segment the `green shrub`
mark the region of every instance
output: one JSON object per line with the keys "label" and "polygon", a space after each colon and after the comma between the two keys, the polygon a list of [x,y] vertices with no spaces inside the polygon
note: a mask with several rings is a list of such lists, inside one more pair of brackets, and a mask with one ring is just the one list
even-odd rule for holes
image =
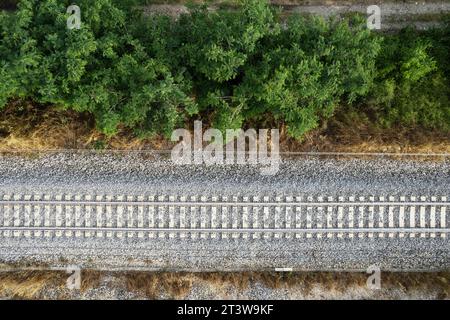
{"label": "green shrub", "polygon": [[438,45],[428,34],[418,35],[410,30],[406,30],[400,34],[392,36],[386,36],[382,53],[378,59],[377,65],[378,73],[371,96],[368,100],[368,105],[375,114],[377,122],[386,127],[391,127],[395,125],[400,125],[412,127],[420,127],[445,131],[450,130],[450,98],[449,79],[445,72],[445,68],[448,68],[448,60],[438,63],[432,53]]}
{"label": "green shrub", "polygon": [[167,134],[195,115],[208,120],[212,126],[222,129],[239,128],[247,124],[279,126],[285,123],[289,135],[299,139],[338,112],[340,104],[350,106],[347,110],[369,116],[382,127],[401,125],[450,130],[449,29],[432,31],[422,34],[410,31],[399,34],[385,35],[367,30],[364,18],[352,17],[342,21],[292,16],[285,24],[266,0],[240,0],[241,6],[231,10],[210,11],[204,6],[193,6],[190,12],[175,20],[167,16],[144,17],[134,6],[139,0],[76,0],[82,12],[82,26],[80,30],[68,30],[66,9],[72,3],[68,0],[20,0],[19,11],[0,14],[0,108],[13,99],[29,99],[35,102],[93,114],[98,127],[106,134],[115,135],[121,126],[134,129],[138,135]]}
{"label": "green shrub", "polygon": [[175,23],[165,17],[158,18],[148,23],[143,41],[152,52],[172,66],[173,70],[185,70],[185,76],[193,81],[194,91],[200,110],[211,116],[213,126],[221,129],[242,127],[244,122],[257,121],[270,118],[287,124],[289,135],[300,139],[304,133],[318,126],[320,120],[330,117],[341,99],[352,101],[368,92],[375,74],[374,63],[379,50],[379,38],[366,29],[363,19],[351,21],[355,26],[350,28],[349,22],[326,21],[322,19],[305,19],[299,16],[292,17],[286,26],[282,27],[277,14],[270,7],[267,1],[245,0],[239,12],[208,12],[205,7],[194,8],[192,12],[184,15]]}
{"label": "green shrub", "polygon": [[189,95],[189,84],[171,73],[166,65],[148,54],[143,46],[127,31],[127,27],[135,21],[131,10],[122,9],[112,0],[80,0],[76,2],[82,9],[82,26],[80,30],[70,30],[66,27],[68,15],[66,11],[71,2],[58,0],[21,0],[17,14],[1,16],[1,32],[3,40],[0,49],[2,53],[1,75],[7,80],[0,93],[1,98],[0,102],[2,106],[11,98],[28,98],[40,103],[48,103],[82,112],[87,111],[95,115],[99,128],[108,135],[115,135],[120,124],[136,129],[140,133],[170,133],[184,118],[184,114],[191,114],[195,112],[195,106]]}
{"label": "green shrub", "polygon": [[299,139],[307,132],[317,127],[321,119],[326,119],[332,116],[336,106],[343,100],[353,101],[358,97],[369,92],[375,72],[374,62],[379,50],[379,39],[366,29],[360,19],[353,21],[355,27],[350,28],[348,22],[326,21],[320,18],[307,19],[295,16],[289,20],[286,28],[282,30],[279,36],[261,45],[259,55],[246,70],[241,84],[235,88],[238,103],[244,105],[243,112],[246,118],[255,116],[264,117],[266,113],[271,113],[274,117],[287,124],[289,135]]}

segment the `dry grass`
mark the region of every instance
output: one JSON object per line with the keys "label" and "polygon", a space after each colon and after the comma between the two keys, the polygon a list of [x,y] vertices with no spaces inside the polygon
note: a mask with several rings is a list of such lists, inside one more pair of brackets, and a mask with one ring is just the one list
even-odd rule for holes
{"label": "dry grass", "polygon": [[[121,130],[117,136],[109,138],[99,132],[95,127],[95,122],[89,115],[66,111],[59,111],[49,107],[37,107],[25,102],[14,102],[0,113],[0,152],[23,151],[37,151],[75,149],[112,150],[170,150],[174,144],[160,136],[149,140],[142,140],[137,138],[128,130]],[[300,142],[287,138],[284,127],[281,131],[281,150],[286,151],[366,152],[437,153],[450,153],[450,136],[442,133],[408,128],[381,129],[367,122],[347,116],[346,118],[338,118],[331,120],[322,128],[310,133]]]}
{"label": "dry grass", "polygon": [[439,292],[438,297],[440,299],[450,299],[450,273],[407,273],[403,274],[393,273],[387,273],[382,275],[382,282],[386,288],[399,288],[402,290],[407,292],[413,290],[422,291],[426,290],[435,289]]}
{"label": "dry grass", "polygon": [[[125,290],[143,295],[151,299],[163,298],[182,299],[187,297],[194,285],[202,284],[215,288],[220,292],[226,292],[231,288],[241,293],[258,282],[271,289],[293,289],[300,290],[307,297],[315,287],[320,287],[324,292],[329,291],[338,296],[347,292],[353,288],[365,288],[367,276],[365,273],[301,272],[289,273],[255,272],[228,273],[224,272],[199,273],[173,272],[104,272],[89,270],[82,270],[81,293],[94,289],[99,287],[103,276],[109,275],[120,280]],[[19,272],[0,272],[0,297],[4,297],[16,299],[40,299],[48,297],[48,292],[55,292],[51,295],[61,299],[71,298],[71,292],[66,289],[67,274],[62,271],[24,271]],[[439,299],[450,299],[450,273],[382,273],[382,286],[384,291],[399,290],[407,294],[415,292],[436,292]]]}
{"label": "dry grass", "polygon": [[251,284],[258,282],[261,283],[267,287],[273,289],[300,287],[305,294],[309,294],[312,288],[317,285],[329,290],[343,291],[350,286],[362,286],[366,283],[367,276],[362,273],[351,273],[339,272],[335,273],[329,272],[306,272],[284,273],[262,272],[245,272],[243,273],[204,273],[196,275],[200,280],[219,286],[227,285],[238,289],[242,291],[248,288]]}
{"label": "dry grass", "polygon": [[84,141],[92,129],[91,120],[83,118],[83,115],[78,115],[72,112],[64,111],[58,111],[48,107],[35,106],[27,102],[18,102],[11,104],[0,113],[0,151],[29,150],[42,150],[66,148],[73,148]]}
{"label": "dry grass", "polygon": [[75,112],[59,110],[50,107],[40,106],[35,106],[28,102],[17,101],[11,104],[5,109],[0,112],[0,152],[23,151],[39,151],[73,149],[101,149],[138,150],[145,146],[149,146],[155,148],[162,148],[161,143],[163,140],[159,138],[152,141],[141,140],[135,137],[129,132],[122,130],[120,134],[114,137],[109,138],[99,132],[95,127],[95,123],[93,118],[86,114],[79,114]]}
{"label": "dry grass", "polygon": [[100,271],[94,270],[81,270],[81,285],[80,290],[83,292],[93,288],[99,287],[103,276],[104,276],[104,273]]}
{"label": "dry grass", "polygon": [[58,288],[62,288],[64,287],[67,276],[64,272],[31,271],[25,272],[8,272],[0,273],[0,297],[8,297],[14,299],[39,299],[46,287]]}
{"label": "dry grass", "polygon": [[[362,273],[352,273],[342,272],[338,273],[328,272],[322,272],[314,273],[302,272],[300,273],[258,273],[256,279],[270,288],[290,288],[299,286],[303,288],[305,293],[309,294],[313,286],[319,285],[327,291],[333,291],[343,293],[350,287],[365,287],[368,274]],[[382,273],[382,285],[384,289],[400,289],[406,292],[413,290],[425,291],[434,289],[440,292],[441,298],[446,298],[450,297],[450,288],[449,284],[450,278],[450,273],[388,273]]]}
{"label": "dry grass", "polygon": [[[167,296],[177,299],[187,297],[194,283],[204,283],[220,289],[233,288],[241,292],[247,289],[255,283],[261,283],[270,289],[295,288],[300,288],[305,295],[310,294],[312,289],[317,286],[326,291],[332,291],[338,293],[344,293],[350,288],[363,288],[366,284],[367,277],[366,273],[326,272],[271,273],[271,272],[213,273],[155,273],[136,272],[124,274],[128,290],[142,293],[152,299],[163,296]],[[418,291],[438,291],[439,298],[446,299],[450,297],[450,273],[382,273],[382,287],[387,290],[398,289],[405,292]]]}
{"label": "dry grass", "polygon": [[[14,299],[41,299],[45,298],[45,292],[49,289],[57,292],[58,299],[64,299],[70,296],[70,292],[66,289],[66,282],[69,276],[65,271],[51,271],[43,270],[41,271],[10,271],[4,272],[0,271],[0,297],[6,297]],[[92,270],[81,270],[81,286],[80,291],[85,292],[90,289],[98,287],[104,274],[103,272]]]}
{"label": "dry grass", "polygon": [[306,135],[302,142],[291,139],[285,137],[282,142],[282,149],[289,151],[311,151],[334,152],[397,153],[450,153],[450,134],[426,129],[411,128],[398,126],[391,128],[382,128],[374,124],[363,117],[354,113],[348,113],[344,111],[337,115],[326,123],[321,128]]}
{"label": "dry grass", "polygon": [[132,272],[122,274],[125,280],[127,290],[140,292],[149,298],[154,299],[158,297],[162,294],[166,294],[170,297],[178,299],[183,298],[190,292],[195,277],[189,273],[154,273]]}

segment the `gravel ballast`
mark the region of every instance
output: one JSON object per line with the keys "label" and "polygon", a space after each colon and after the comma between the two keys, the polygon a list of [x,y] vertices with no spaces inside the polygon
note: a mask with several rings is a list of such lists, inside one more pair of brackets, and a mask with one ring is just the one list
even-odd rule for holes
{"label": "gravel ballast", "polygon": [[[377,158],[369,159],[317,157],[300,157],[283,161],[277,174],[272,176],[261,175],[259,168],[254,166],[177,166],[162,157],[153,157],[140,153],[75,153],[67,152],[27,158],[16,155],[6,155],[0,158],[0,194],[40,195],[44,194],[56,196],[60,194],[128,196],[157,195],[265,197],[291,196],[338,197],[407,197],[450,197],[450,167],[446,161],[398,160]],[[0,258],[5,263],[29,262],[54,266],[63,266],[68,263],[87,268],[114,270],[187,270],[191,271],[270,270],[277,268],[291,268],[295,270],[365,270],[372,264],[385,270],[404,271],[448,270],[450,266],[450,249],[448,237],[366,237],[313,237],[247,238],[240,237],[223,239],[166,237],[140,238],[135,237],[113,238],[38,237],[34,238],[14,237],[1,237]]]}

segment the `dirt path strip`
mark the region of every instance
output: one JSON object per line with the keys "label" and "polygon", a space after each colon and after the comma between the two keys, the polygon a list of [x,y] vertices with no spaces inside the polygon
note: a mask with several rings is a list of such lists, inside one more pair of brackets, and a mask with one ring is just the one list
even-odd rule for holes
{"label": "dirt path strip", "polygon": [[[382,30],[396,30],[411,25],[415,26],[418,29],[427,29],[440,26],[445,16],[450,15],[450,2],[441,2],[431,3],[417,2],[415,3],[386,3],[378,4],[381,10],[382,24]],[[353,13],[367,14],[368,4],[360,4],[351,4],[311,5],[279,4],[283,9],[283,15],[287,15],[295,13],[307,15],[319,15],[325,17],[330,17],[335,15],[344,16]],[[184,13],[188,13],[188,9],[185,5],[179,4],[174,5],[166,4],[157,4],[144,7],[147,14],[159,13],[169,15],[175,18]],[[211,6],[212,10],[218,9],[218,6]]]}

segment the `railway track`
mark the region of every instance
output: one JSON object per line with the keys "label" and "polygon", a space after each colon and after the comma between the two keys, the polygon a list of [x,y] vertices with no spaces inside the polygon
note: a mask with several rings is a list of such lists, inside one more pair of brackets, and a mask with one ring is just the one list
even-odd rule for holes
{"label": "railway track", "polygon": [[153,196],[53,195],[11,195],[0,196],[0,237],[49,238],[136,238],[145,239],[156,238],[231,239],[324,238],[446,238],[450,232],[450,203],[445,196],[403,196],[399,197],[383,196],[317,197],[293,196],[265,197],[171,196],[157,195]]}

